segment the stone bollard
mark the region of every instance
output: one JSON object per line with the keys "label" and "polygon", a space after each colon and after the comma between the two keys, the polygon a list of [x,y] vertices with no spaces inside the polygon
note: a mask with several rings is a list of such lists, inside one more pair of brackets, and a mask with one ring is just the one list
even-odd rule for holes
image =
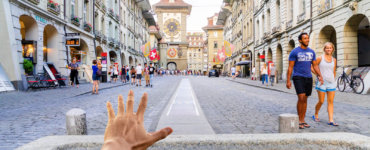
{"label": "stone bollard", "polygon": [[87,130],[86,117],[86,113],[84,110],[75,108],[70,110],[66,113],[66,123],[67,135],[87,135]]}
{"label": "stone bollard", "polygon": [[299,129],[299,122],[298,115],[294,114],[283,114],[279,115],[279,133],[297,133]]}

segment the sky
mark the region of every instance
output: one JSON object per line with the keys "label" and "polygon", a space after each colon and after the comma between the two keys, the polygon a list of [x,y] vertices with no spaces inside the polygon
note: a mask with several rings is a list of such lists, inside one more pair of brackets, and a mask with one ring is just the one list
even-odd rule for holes
{"label": "sky", "polygon": [[[185,2],[192,5],[192,10],[190,16],[188,16],[187,23],[187,32],[201,32],[204,30],[200,29],[208,24],[207,18],[212,16],[216,13],[218,13],[221,9],[222,1],[224,0],[182,0]],[[152,5],[160,1],[161,0],[149,0],[151,5]]]}

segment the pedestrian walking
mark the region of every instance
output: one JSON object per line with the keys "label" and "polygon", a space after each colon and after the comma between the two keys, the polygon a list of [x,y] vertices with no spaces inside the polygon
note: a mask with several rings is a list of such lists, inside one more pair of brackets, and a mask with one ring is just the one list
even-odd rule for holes
{"label": "pedestrian walking", "polygon": [[121,69],[121,81],[124,83],[126,83],[127,79],[126,81],[126,67],[123,65]]}
{"label": "pedestrian walking", "polygon": [[[316,88],[318,95],[319,100],[318,101],[315,108],[315,113],[312,117],[314,121],[319,122],[320,120],[318,116],[321,107],[325,100],[325,92],[327,96],[327,109],[329,121],[327,125],[338,126],[338,124],[334,122],[333,117],[334,106],[333,104],[336,88],[335,75],[336,77],[336,67],[337,65],[336,60],[332,55],[332,54],[335,50],[333,43],[329,42],[328,42],[324,44],[323,52],[324,50],[324,55],[320,56],[317,58],[317,62],[319,65],[320,72],[321,72],[324,83],[321,86],[316,80]],[[311,67],[311,71],[316,75],[317,75],[313,67]]]}
{"label": "pedestrian walking", "polygon": [[113,67],[113,72],[112,70],[113,74],[113,79],[114,83],[116,83],[118,78],[119,73],[119,69],[118,64],[114,64]]}
{"label": "pedestrian walking", "polygon": [[139,63],[137,67],[136,68],[136,75],[137,81],[136,86],[141,86],[141,81],[143,69],[140,63]]}
{"label": "pedestrian walking", "polygon": [[152,63],[150,63],[149,71],[149,75],[150,79],[149,77],[149,83],[150,87],[153,87],[153,80],[154,76],[155,68],[154,68]]}
{"label": "pedestrian walking", "polygon": [[150,79],[149,74],[149,68],[146,62],[144,65],[144,70],[143,74],[144,72],[144,76],[146,83],[146,85],[144,86],[148,87],[149,85],[149,77]]}
{"label": "pedestrian walking", "polygon": [[305,118],[307,107],[307,98],[311,95],[313,82],[312,80],[311,67],[312,66],[318,77],[321,84],[323,84],[323,80],[316,59],[316,55],[314,51],[308,47],[309,43],[309,35],[306,33],[301,33],[298,38],[299,43],[300,41],[300,46],[292,50],[289,56],[289,65],[287,75],[286,87],[289,89],[291,88],[291,83],[290,79],[293,72],[293,81],[297,96],[298,96],[297,107],[297,111],[299,119],[299,129],[309,128],[310,126],[305,122]]}
{"label": "pedestrian walking", "polygon": [[132,66],[130,71],[131,77],[131,85],[135,85],[136,81],[136,71],[134,67],[135,66]]}
{"label": "pedestrian walking", "polygon": [[130,81],[130,69],[128,65],[126,67],[126,83],[129,83]]}
{"label": "pedestrian walking", "polygon": [[93,60],[92,64],[93,62],[92,68],[93,72],[92,77],[93,81],[93,85],[92,94],[98,94],[99,80],[100,80],[101,70],[99,70],[98,64],[96,60]]}
{"label": "pedestrian walking", "polygon": [[272,62],[270,69],[270,75],[269,75],[271,86],[273,86],[275,81],[276,73],[276,69],[273,63]]}
{"label": "pedestrian walking", "polygon": [[261,69],[262,80],[262,84],[263,86],[265,81],[266,82],[266,86],[268,86],[268,73],[267,69],[266,64],[263,64],[262,68]]}
{"label": "pedestrian walking", "polygon": [[252,80],[256,80],[255,77],[256,79],[255,75],[256,77],[255,72],[255,67],[253,67],[252,70]]}
{"label": "pedestrian walking", "polygon": [[75,83],[77,88],[79,87],[78,72],[79,68],[80,70],[79,65],[77,62],[77,59],[74,57],[72,61],[73,62],[69,64],[68,68],[71,70],[70,75],[71,86],[73,87]]}
{"label": "pedestrian walking", "polygon": [[231,74],[233,79],[235,79],[236,75],[236,71],[235,64],[231,69]]}

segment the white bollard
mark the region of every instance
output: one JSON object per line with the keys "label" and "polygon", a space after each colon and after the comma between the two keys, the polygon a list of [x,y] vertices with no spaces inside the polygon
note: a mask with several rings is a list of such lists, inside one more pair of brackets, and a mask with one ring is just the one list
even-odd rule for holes
{"label": "white bollard", "polygon": [[297,133],[299,129],[299,124],[298,115],[294,114],[283,114],[279,115],[279,133]]}
{"label": "white bollard", "polygon": [[67,135],[87,135],[87,130],[86,117],[86,113],[84,110],[75,108],[70,110],[66,113],[66,123]]}

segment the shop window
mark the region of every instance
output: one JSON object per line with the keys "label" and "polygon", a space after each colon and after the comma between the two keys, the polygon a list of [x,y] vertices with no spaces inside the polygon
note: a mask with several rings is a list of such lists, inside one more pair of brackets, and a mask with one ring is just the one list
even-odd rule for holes
{"label": "shop window", "polygon": [[22,40],[22,55],[24,59],[27,59],[33,62],[33,63],[37,63],[37,53],[36,55],[37,49],[36,51],[37,45],[37,41],[26,40]]}

